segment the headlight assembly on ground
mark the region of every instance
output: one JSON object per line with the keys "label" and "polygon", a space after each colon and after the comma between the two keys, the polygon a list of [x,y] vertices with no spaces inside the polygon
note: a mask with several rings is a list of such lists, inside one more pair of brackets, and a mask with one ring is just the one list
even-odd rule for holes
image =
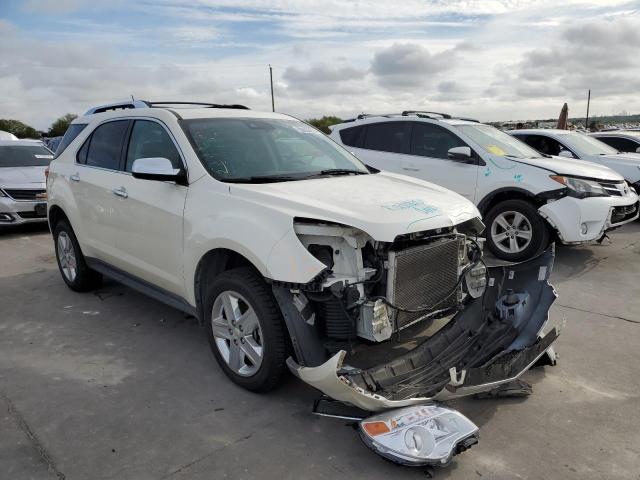
{"label": "headlight assembly on ground", "polygon": [[375,452],[394,462],[411,466],[435,465],[444,466],[451,462],[452,457],[478,442],[478,427],[458,411],[435,405],[419,405],[385,412],[363,420],[359,423],[361,438]]}

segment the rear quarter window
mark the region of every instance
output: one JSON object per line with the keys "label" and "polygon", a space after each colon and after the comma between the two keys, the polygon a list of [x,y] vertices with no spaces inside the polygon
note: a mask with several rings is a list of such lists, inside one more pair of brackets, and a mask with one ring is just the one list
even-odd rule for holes
{"label": "rear quarter window", "polygon": [[339,133],[341,140],[344,145],[355,147],[361,147],[365,129],[362,125],[357,127],[353,127],[340,130]]}
{"label": "rear quarter window", "polygon": [[87,124],[82,124],[78,123],[69,125],[62,139],[55,152],[55,158],[57,158],[79,134],[83,131]]}

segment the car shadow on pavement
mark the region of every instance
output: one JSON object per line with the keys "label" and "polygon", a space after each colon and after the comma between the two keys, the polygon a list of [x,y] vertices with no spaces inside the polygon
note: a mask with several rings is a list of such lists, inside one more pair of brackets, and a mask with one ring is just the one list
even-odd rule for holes
{"label": "car shadow on pavement", "polygon": [[49,228],[47,222],[43,222],[39,223],[32,223],[17,225],[0,225],[0,239],[5,238],[10,238],[25,235],[44,233],[49,232]]}

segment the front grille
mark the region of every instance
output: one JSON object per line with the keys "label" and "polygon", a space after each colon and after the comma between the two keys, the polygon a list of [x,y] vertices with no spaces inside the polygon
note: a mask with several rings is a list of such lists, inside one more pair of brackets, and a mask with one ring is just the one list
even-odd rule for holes
{"label": "front grille", "polygon": [[38,195],[45,194],[47,190],[43,189],[4,189],[4,191],[7,195],[15,200],[20,200],[29,201],[40,200],[43,198],[38,198]]}
{"label": "front grille", "polygon": [[46,218],[46,210],[44,214],[33,211],[24,211],[22,212],[17,212],[18,216],[19,216],[24,219],[45,218]]}
{"label": "front grille", "polygon": [[[432,243],[389,253],[389,267],[387,291],[387,297],[393,304],[406,309],[416,309],[427,306],[435,306],[430,311],[448,308],[456,305],[460,300],[460,292],[456,292],[445,298],[451,292],[458,280],[459,258],[460,249],[463,248],[463,237],[438,239]],[[428,310],[417,313],[398,312],[396,320],[396,327],[401,328],[420,319],[429,313]]]}
{"label": "front grille", "polygon": [[598,182],[605,190],[609,195],[614,196],[622,196],[625,194],[626,182],[621,182],[618,183],[614,182]]}
{"label": "front grille", "polygon": [[614,207],[612,212],[611,219],[611,224],[615,225],[615,224],[623,222],[632,218],[636,215],[639,204],[637,203],[632,205]]}

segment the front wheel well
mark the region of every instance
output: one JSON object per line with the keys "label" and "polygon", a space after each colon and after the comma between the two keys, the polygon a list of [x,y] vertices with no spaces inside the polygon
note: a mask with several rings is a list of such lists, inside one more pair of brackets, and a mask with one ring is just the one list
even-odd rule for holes
{"label": "front wheel well", "polygon": [[250,267],[258,271],[253,264],[244,256],[232,250],[222,248],[209,251],[202,257],[196,269],[194,283],[194,290],[196,303],[198,311],[198,316],[201,322],[205,319],[203,308],[203,294],[206,292],[208,284],[216,277],[222,273],[240,267]]}
{"label": "front wheel well", "polygon": [[62,208],[56,205],[50,207],[48,214],[48,221],[51,232],[53,232],[56,226],[60,221],[64,220],[70,223],[67,216],[64,212]]}
{"label": "front wheel well", "polygon": [[505,189],[496,191],[488,195],[479,202],[478,208],[484,218],[491,209],[492,208],[499,203],[506,200],[512,200],[517,199],[526,201],[533,204],[537,209],[546,203],[544,199],[541,199],[525,190],[519,189]]}

